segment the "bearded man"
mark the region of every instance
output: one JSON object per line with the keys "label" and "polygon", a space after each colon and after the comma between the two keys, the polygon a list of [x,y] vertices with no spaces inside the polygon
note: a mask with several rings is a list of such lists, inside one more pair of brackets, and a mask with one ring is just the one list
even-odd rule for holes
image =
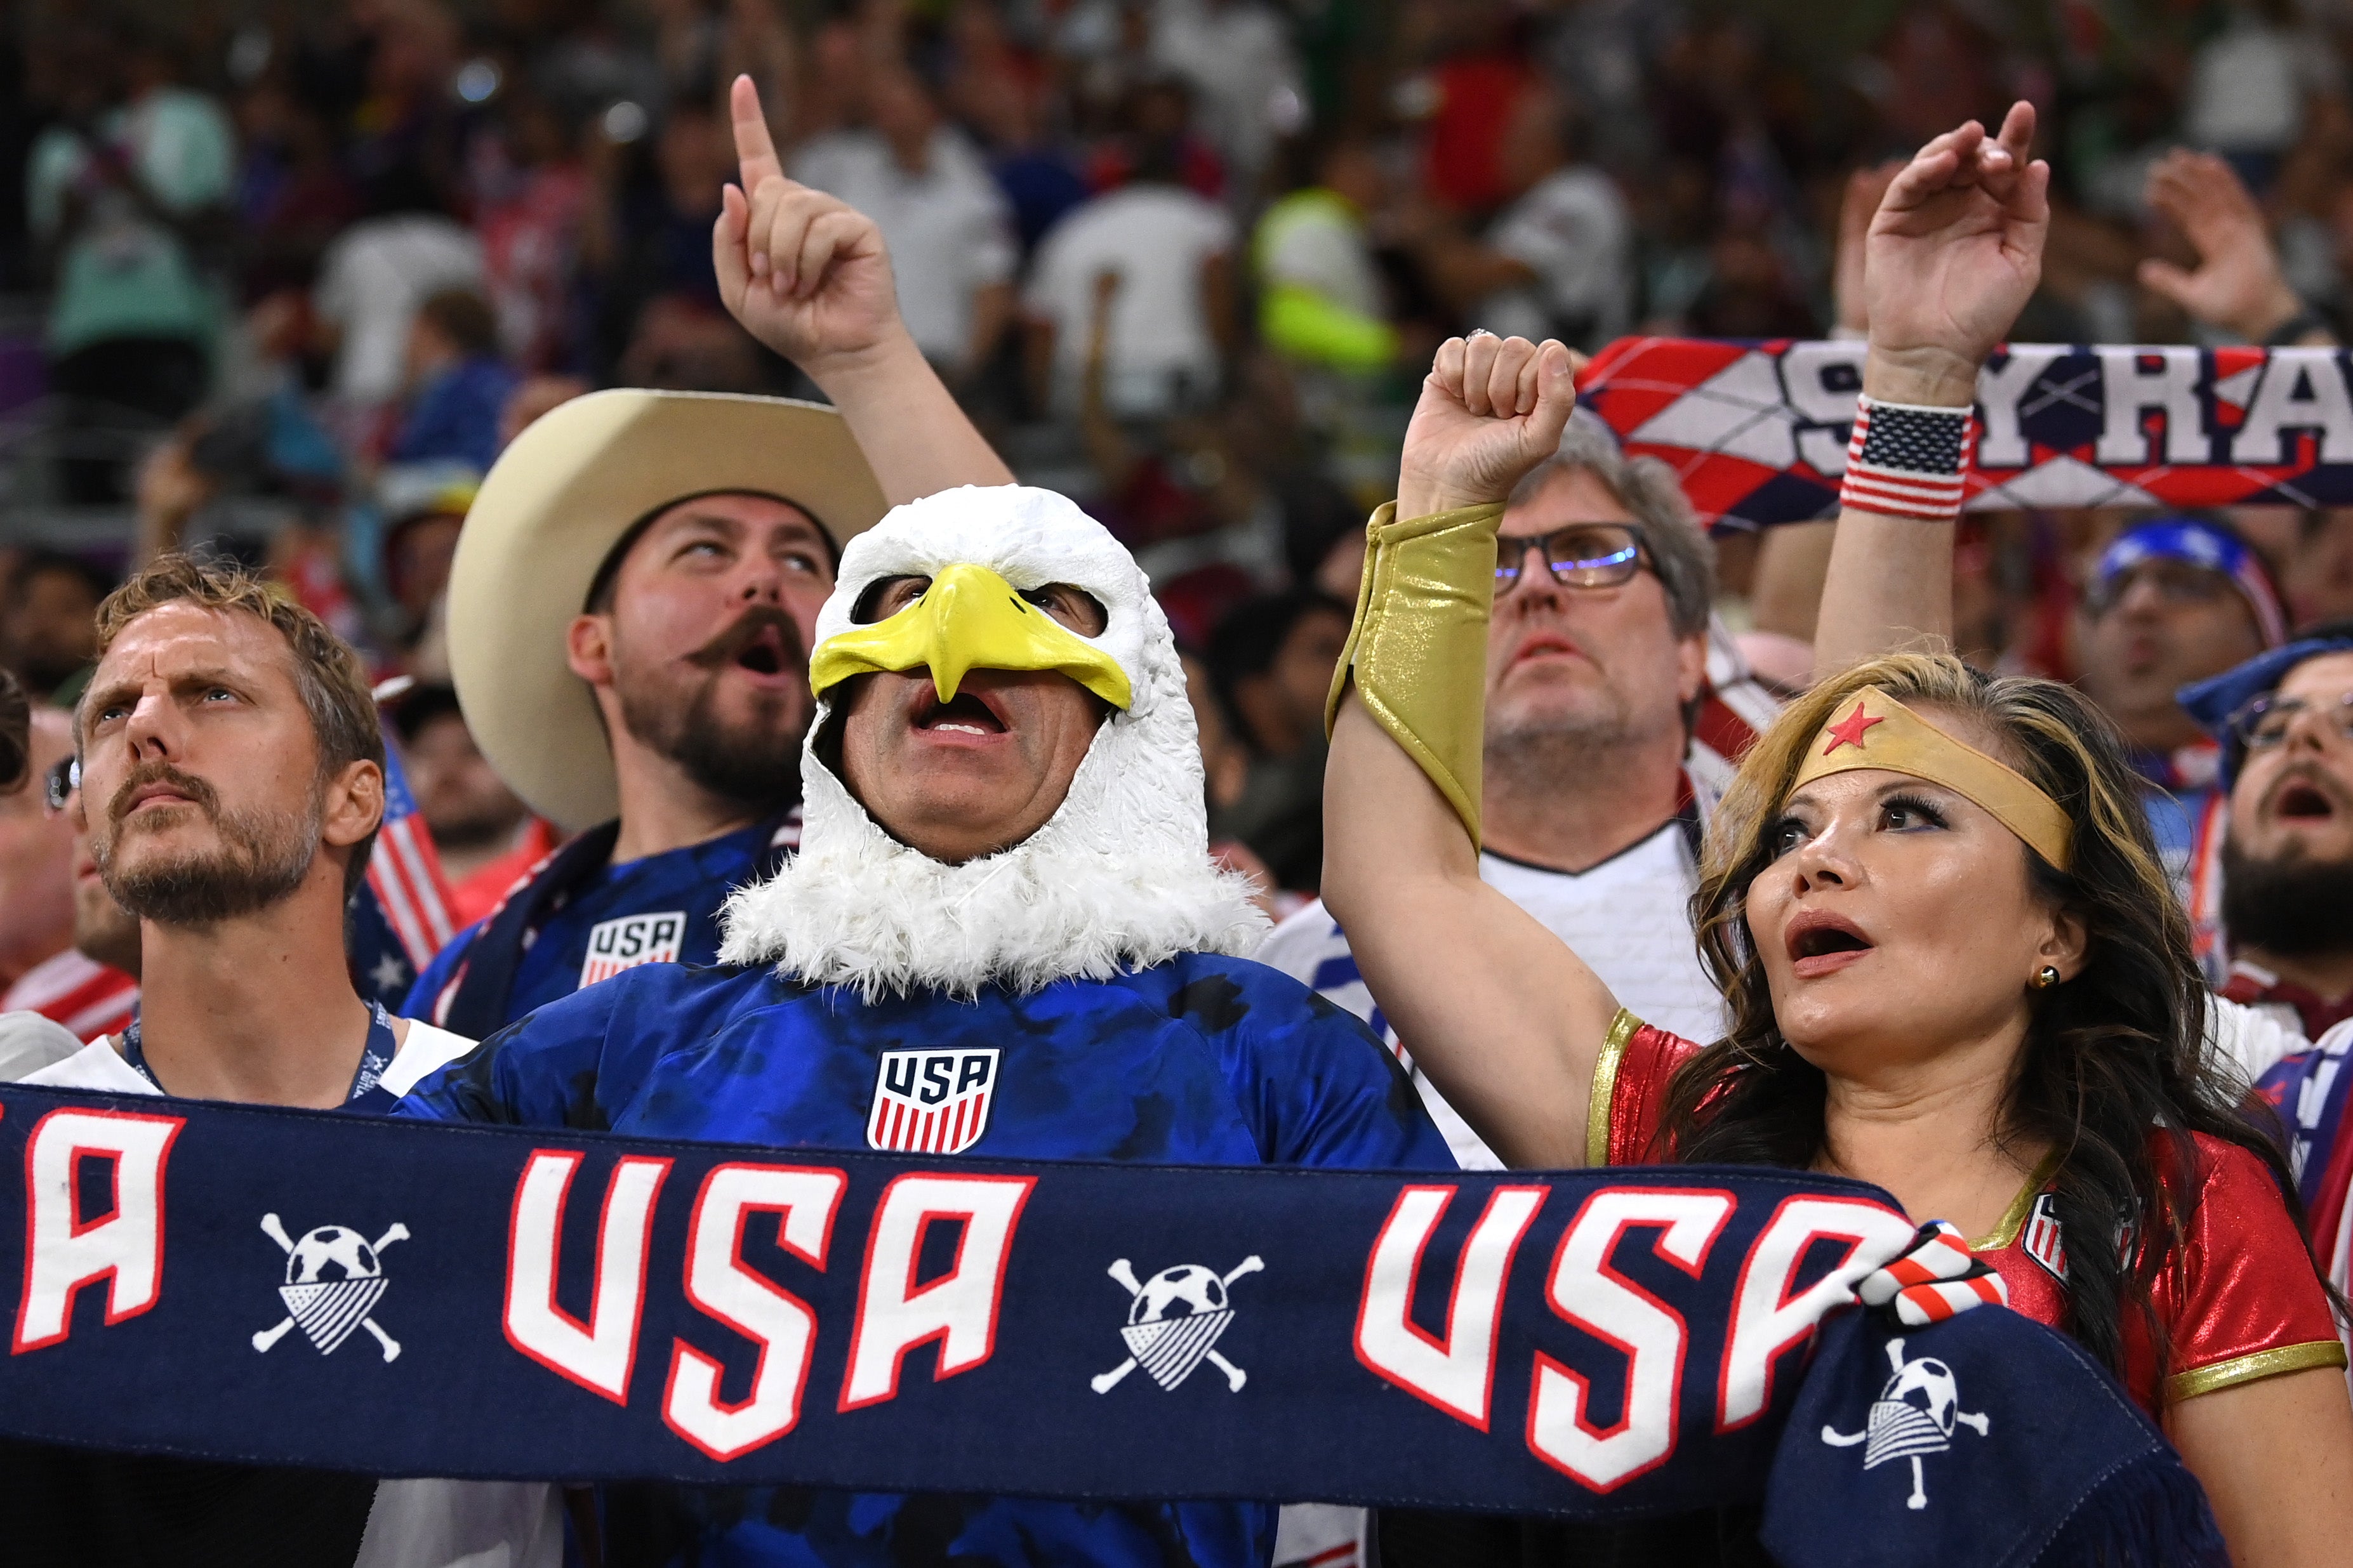
{"label": "bearded man", "polygon": [[577,836],[486,919],[457,938],[419,977],[402,1010],[477,1037],[638,963],[711,963],[719,949],[718,910],[731,890],[774,871],[798,834],[797,755],[810,720],[806,653],[842,545],[896,504],[962,483],[1009,484],[1011,476],[955,403],[899,318],[888,255],[873,223],[835,199],[785,179],[749,79],[737,79],[733,108],[744,188],[729,187],[712,242],[723,298],[745,329],[809,373],[835,407],[750,396],[615,390],[576,398],[543,416],[511,443],[480,489],[452,566],[448,611],[451,672],[467,723],[491,764],[534,812]]}
{"label": "bearded man", "polygon": [[[357,655],[311,614],[241,573],[166,555],[107,597],[95,623],[99,660],[74,718],[82,814],[105,891],[141,922],[136,948],[145,986],[138,1017],[23,1081],[140,1095],[380,1112],[420,1076],[473,1044],[363,1001],[353,986],[345,943],[345,909],[364,871],[385,808],[385,751],[374,702]],[[408,1568],[489,1560],[548,1568],[561,1557],[561,1522],[549,1487],[345,1477],[12,1443],[0,1446],[0,1495],[16,1558],[53,1563],[255,1562]]]}
{"label": "bearded man", "polygon": [[2193,869],[2202,900],[2219,909],[2224,948],[2219,987],[2223,996],[2267,1010],[2313,1041],[2353,1014],[2353,621],[2317,627],[2295,641],[2182,690],[2179,701],[2216,738],[2227,809],[2218,853]]}
{"label": "bearded man", "polygon": [[[806,814],[797,857],[730,901],[722,967],[643,965],[547,1006],[418,1085],[401,1114],[815,1149],[882,1149],[949,1156],[1448,1169],[1453,1163],[1402,1069],[1359,1022],[1279,973],[1241,958],[1264,930],[1248,883],[1208,858],[1198,744],[1175,640],[1139,567],[1110,534],[1058,495],[1009,486],[951,490],[898,509],[844,552],[839,583],[818,616],[808,680],[818,702],[800,765]],[[614,1561],[1034,1563],[1264,1564],[1272,1547],[1275,1510],[1251,1503],[1070,1503],[1009,1498],[761,1493],[645,1485],[605,1489],[602,1512]]]}

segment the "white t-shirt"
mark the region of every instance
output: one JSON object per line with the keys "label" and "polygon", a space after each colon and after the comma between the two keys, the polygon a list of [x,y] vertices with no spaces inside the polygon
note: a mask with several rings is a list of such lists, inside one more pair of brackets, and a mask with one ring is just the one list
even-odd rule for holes
{"label": "white t-shirt", "polygon": [[[563,1510],[558,1489],[548,1483],[410,1479],[380,1480],[353,1568],[557,1568],[563,1559]],[[163,1091],[124,1060],[109,1037],[101,1037],[66,1058],[22,1078],[24,1083],[100,1090],[118,1094],[157,1096]],[[379,1083],[395,1097],[405,1093],[428,1073],[467,1053],[476,1042],[421,1022],[409,1020],[405,1040]]]}
{"label": "white t-shirt", "polygon": [[334,368],[333,389],[339,397],[358,405],[382,404],[398,395],[403,386],[407,338],[417,306],[433,294],[452,288],[483,289],[485,273],[481,242],[470,231],[446,216],[413,212],[364,220],[343,231],[325,251],[312,304],[321,316],[338,324],[343,334]]}
{"label": "white t-shirt", "polygon": [[813,140],[794,158],[793,178],[836,196],[874,219],[889,249],[901,312],[919,348],[934,362],[962,372],[972,343],[975,294],[984,287],[1011,281],[1019,257],[1009,205],[976,154],[958,132],[944,127],[933,136],[923,174],[911,174],[897,162],[884,138],[870,131],[843,132]]}
{"label": "white t-shirt", "polygon": [[[1608,342],[1627,331],[1632,314],[1632,227],[1625,201],[1610,178],[1591,168],[1567,167],[1545,177],[1503,212],[1487,238],[1494,250],[1526,264],[1539,279],[1525,303],[1501,300],[1481,305],[1482,317],[1534,305],[1544,336],[1564,331],[1590,347]],[[1504,328],[1483,318],[1480,324],[1499,331]],[[1525,324],[1515,320],[1504,323],[1516,329]]]}
{"label": "white t-shirt", "polygon": [[1094,316],[1096,279],[1106,271],[1119,274],[1122,284],[1111,308],[1106,345],[1105,395],[1113,413],[1145,418],[1207,399],[1217,388],[1220,363],[1203,304],[1203,267],[1209,259],[1232,252],[1235,228],[1225,210],[1187,189],[1156,184],[1124,186],[1085,204],[1057,223],[1041,242],[1025,300],[1029,313],[1055,327],[1056,400],[1065,411],[1077,408]]}
{"label": "white t-shirt", "polygon": [[[1551,931],[1597,974],[1626,1007],[1655,1026],[1689,1037],[1711,1041],[1723,1034],[1723,1002],[1700,965],[1687,912],[1697,873],[1681,823],[1672,819],[1636,844],[1579,874],[1546,869],[1485,852],[1481,858],[1481,877]],[[1328,1000],[1371,1023],[1377,1017],[1375,1004],[1337,924],[1318,900],[1276,926],[1254,957],[1300,980]],[[1503,1164],[1415,1067],[1414,1081],[1462,1168],[1498,1171]],[[1395,1031],[1381,1018],[1375,1026],[1394,1049],[1398,1044]]]}

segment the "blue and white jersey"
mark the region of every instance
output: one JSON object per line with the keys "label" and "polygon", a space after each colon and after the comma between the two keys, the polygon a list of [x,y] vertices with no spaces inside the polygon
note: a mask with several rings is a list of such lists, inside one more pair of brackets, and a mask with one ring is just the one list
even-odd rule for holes
{"label": "blue and white jersey", "polygon": [[[797,841],[797,813],[783,823],[765,822],[702,843],[594,869],[536,923],[518,958],[501,1016],[482,1022],[482,1032],[514,1022],[535,1009],[636,965],[651,963],[712,963],[721,942],[719,913],[733,890],[765,874],[776,855]],[[405,1016],[455,1026],[449,1010],[466,965],[480,939],[506,910],[502,909],[459,933],[421,974],[401,1010]],[[562,852],[534,874],[534,881],[554,872]],[[509,895],[508,905],[529,895],[528,884]]]}
{"label": "blue and white jersey", "polygon": [[[916,1148],[1000,1158],[1451,1170],[1453,1162],[1403,1069],[1356,1019],[1277,972],[1246,960],[1190,953],[1110,981],[1062,980],[1025,996],[991,987],[968,1003],[928,994],[862,1005],[854,995],[782,980],[768,969],[644,966],[552,1004],[418,1084],[396,1114],[812,1149]],[[929,1563],[1257,1565],[1270,1561],[1276,1510],[1256,1503],[1081,1504],[1005,1498],[876,1495],[638,1486],[606,1489],[607,1531],[617,1541],[657,1543],[641,1560],[759,1565]]]}

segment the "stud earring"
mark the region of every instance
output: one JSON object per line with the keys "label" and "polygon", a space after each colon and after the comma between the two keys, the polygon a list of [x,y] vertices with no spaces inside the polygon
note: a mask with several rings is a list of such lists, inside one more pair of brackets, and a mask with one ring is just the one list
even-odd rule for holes
{"label": "stud earring", "polygon": [[2053,966],[2047,964],[2037,970],[2031,982],[2031,988],[2038,990],[2046,990],[2059,984],[2062,978],[2060,972]]}

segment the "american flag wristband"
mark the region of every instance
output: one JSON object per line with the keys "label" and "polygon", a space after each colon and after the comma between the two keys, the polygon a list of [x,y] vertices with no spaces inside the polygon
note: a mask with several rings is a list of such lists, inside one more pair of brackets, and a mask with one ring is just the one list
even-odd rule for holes
{"label": "american flag wristband", "polygon": [[1974,454],[1977,427],[1970,410],[1883,402],[1861,395],[1852,427],[1841,491],[1841,507],[1936,522],[1957,521],[1964,498],[1964,480]]}

